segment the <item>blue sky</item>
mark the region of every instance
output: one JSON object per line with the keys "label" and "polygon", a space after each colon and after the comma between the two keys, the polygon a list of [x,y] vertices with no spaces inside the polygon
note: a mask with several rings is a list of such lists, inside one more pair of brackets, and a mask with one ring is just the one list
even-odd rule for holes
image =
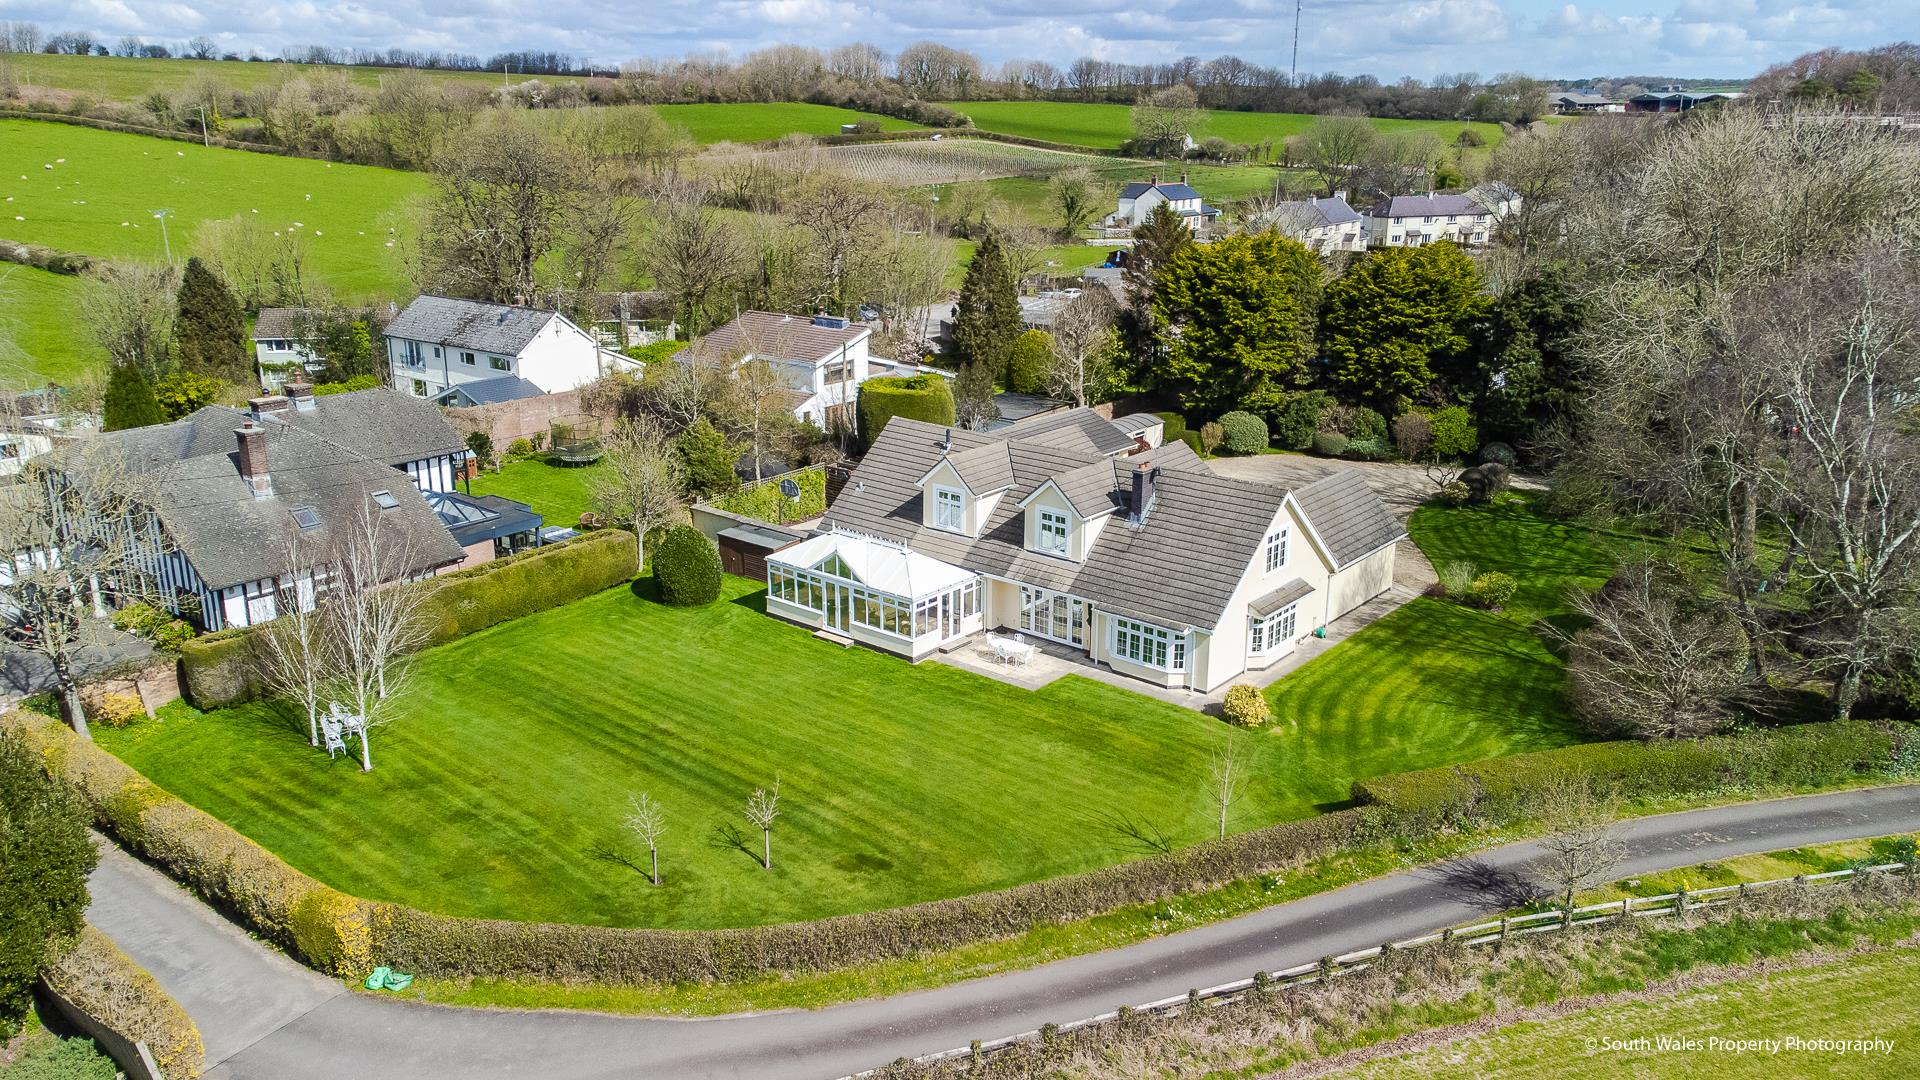
{"label": "blue sky", "polygon": [[[555,49],[611,64],[630,57],[713,50],[739,54],[781,40],[821,46],[866,39],[890,51],[925,37],[970,49],[992,63],[1019,56],[1064,64],[1083,54],[1136,63],[1231,53],[1260,64],[1286,66],[1292,38],[1294,0],[649,0],[350,0],[340,3],[198,0],[0,0],[0,18],[36,21],[46,30],[88,29],[112,38],[129,33],[169,42],[205,33],[233,50],[276,54],[285,46],[308,43],[377,47],[396,45],[482,54],[521,48]],[[1374,74],[1386,79],[1463,71],[1485,74],[1514,70],[1552,77],[1618,74],[1745,77],[1772,63],[1822,46],[1862,47],[1920,36],[1920,0],[1588,0],[1317,0],[1304,6],[1300,70]]]}

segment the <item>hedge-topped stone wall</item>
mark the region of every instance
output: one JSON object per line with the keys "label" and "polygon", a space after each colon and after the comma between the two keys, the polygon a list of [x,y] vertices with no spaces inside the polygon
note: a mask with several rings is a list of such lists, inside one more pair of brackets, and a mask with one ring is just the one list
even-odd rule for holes
{"label": "hedge-topped stone wall", "polygon": [[204,1066],[204,1048],[201,1034],[185,1009],[103,933],[89,924],[44,973],[43,980],[62,1011],[105,1049],[130,1077],[149,1075],[136,1047],[143,1043],[163,1076],[172,1080],[189,1080],[200,1075]]}
{"label": "hedge-topped stone wall", "polygon": [[1627,794],[1670,796],[1760,785],[1821,785],[1899,776],[1904,756],[1893,731],[1865,723],[1823,724],[1696,743],[1596,744],[1390,777],[1355,785],[1371,804],[1279,824],[1102,869],[965,897],[812,921],[738,929],[685,931],[519,922],[448,916],[343,894],[295,870],[230,827],[156,787],[136,771],[51,718],[16,709],[0,722],[44,758],[52,774],[78,791],[106,832],[266,938],[327,974],[357,978],[377,962],[428,975],[622,983],[732,980],[785,972],[824,971],[1018,935],[1035,927],[1080,919],[1293,869],[1338,852],[1421,836],[1467,819],[1467,810],[1520,809],[1531,792],[1571,770],[1601,780],[1620,778]]}
{"label": "hedge-topped stone wall", "polygon": [[[495,625],[584,598],[633,578],[633,535],[622,530],[606,530],[437,577],[414,587],[432,590],[421,610],[429,628],[423,648],[446,643]],[[213,633],[187,642],[180,652],[181,691],[196,708],[207,710],[245,702],[262,694],[254,648],[255,627]]]}

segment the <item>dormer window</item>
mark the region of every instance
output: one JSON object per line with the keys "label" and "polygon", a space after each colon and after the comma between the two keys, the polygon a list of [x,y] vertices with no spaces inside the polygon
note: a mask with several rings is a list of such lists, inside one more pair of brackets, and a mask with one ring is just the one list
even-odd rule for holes
{"label": "dormer window", "polygon": [[1040,552],[1064,556],[1068,555],[1070,539],[1070,524],[1066,515],[1052,510],[1041,509],[1038,513],[1037,536],[1037,548]]}
{"label": "dormer window", "polygon": [[1285,565],[1287,560],[1289,539],[1288,530],[1283,527],[1268,536],[1265,549],[1265,572],[1271,573]]}
{"label": "dormer window", "polygon": [[964,494],[957,490],[946,488],[936,488],[934,492],[934,526],[940,529],[957,532],[965,532],[965,509]]}

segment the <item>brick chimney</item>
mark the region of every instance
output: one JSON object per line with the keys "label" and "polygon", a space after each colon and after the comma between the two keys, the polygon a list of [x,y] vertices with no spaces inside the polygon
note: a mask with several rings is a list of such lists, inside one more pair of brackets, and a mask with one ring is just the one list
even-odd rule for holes
{"label": "brick chimney", "polygon": [[276,395],[270,395],[249,399],[249,408],[255,419],[264,419],[270,416],[283,417],[291,409],[287,397]]}
{"label": "brick chimney", "polygon": [[270,474],[268,469],[265,431],[252,419],[246,419],[236,431],[238,446],[237,458],[240,474],[248,483],[255,499],[269,497],[273,494]]}
{"label": "brick chimney", "polygon": [[316,406],[313,385],[302,376],[295,376],[294,380],[287,383],[284,388],[288,399],[295,410],[301,412],[309,412],[314,410]]}
{"label": "brick chimney", "polygon": [[1137,465],[1132,474],[1132,481],[1128,504],[1128,517],[1131,524],[1141,524],[1154,497],[1156,472],[1150,463],[1142,462]]}

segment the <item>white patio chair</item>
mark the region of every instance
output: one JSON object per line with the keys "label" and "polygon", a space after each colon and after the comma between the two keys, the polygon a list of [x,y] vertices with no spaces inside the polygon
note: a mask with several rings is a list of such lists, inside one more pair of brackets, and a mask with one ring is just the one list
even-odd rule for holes
{"label": "white patio chair", "polygon": [[342,725],[330,715],[322,718],[320,723],[324,747],[327,751],[330,759],[337,754],[343,754],[347,751],[344,743]]}

